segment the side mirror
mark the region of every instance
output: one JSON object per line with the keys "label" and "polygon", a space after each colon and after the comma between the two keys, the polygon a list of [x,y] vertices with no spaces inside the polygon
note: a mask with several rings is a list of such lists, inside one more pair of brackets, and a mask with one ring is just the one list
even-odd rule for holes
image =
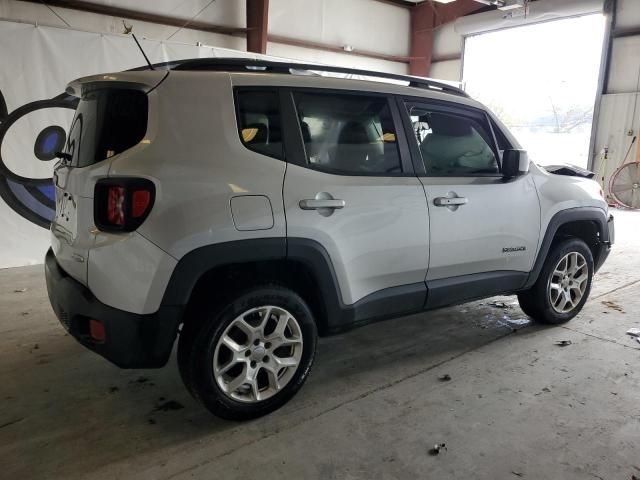
{"label": "side mirror", "polygon": [[522,150],[504,150],[502,158],[502,173],[504,178],[509,179],[524,175],[529,172],[529,159],[526,151]]}

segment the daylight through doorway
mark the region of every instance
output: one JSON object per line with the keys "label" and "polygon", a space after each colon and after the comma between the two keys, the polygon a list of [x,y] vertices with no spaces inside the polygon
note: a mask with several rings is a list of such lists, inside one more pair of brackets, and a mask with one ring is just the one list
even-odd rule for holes
{"label": "daylight through doorway", "polygon": [[467,37],[465,46],[463,80],[470,95],[487,105],[510,129],[535,162],[541,165],[569,163],[586,168],[588,163],[590,139],[601,58],[602,44],[605,27],[605,18],[601,13],[506,29]]}

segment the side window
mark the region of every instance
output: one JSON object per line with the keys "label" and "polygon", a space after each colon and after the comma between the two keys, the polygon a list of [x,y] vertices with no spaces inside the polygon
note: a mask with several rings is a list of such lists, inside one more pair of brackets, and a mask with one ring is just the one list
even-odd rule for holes
{"label": "side window", "polygon": [[284,159],[281,125],[281,118],[278,92],[271,90],[238,90],[237,95],[237,117],[240,139],[245,147],[258,153],[280,159]]}
{"label": "side window", "polygon": [[483,123],[469,116],[433,111],[427,107],[418,105],[408,105],[412,126],[425,166],[427,175],[440,176],[464,176],[478,174],[495,174],[499,172],[498,162],[492,146],[494,142],[490,132]]}
{"label": "side window", "polygon": [[392,175],[402,172],[396,133],[387,99],[383,97],[344,94],[306,93],[293,93],[309,166],[333,173],[349,175]]}

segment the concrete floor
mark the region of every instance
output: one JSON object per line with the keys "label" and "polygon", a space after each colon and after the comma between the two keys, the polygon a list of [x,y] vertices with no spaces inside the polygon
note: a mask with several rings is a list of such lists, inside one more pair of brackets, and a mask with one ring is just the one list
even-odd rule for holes
{"label": "concrete floor", "polygon": [[[165,369],[152,371],[123,371],[78,345],[60,327],[47,302],[41,266],[0,270],[0,477],[10,479],[47,478],[137,479],[198,478],[290,478],[391,479],[426,478],[629,479],[640,474],[640,344],[624,333],[632,326],[640,327],[640,212],[618,212],[616,249],[596,278],[591,298],[582,313],[566,326],[552,328],[530,325],[512,297],[503,297],[376,324],[338,336],[321,339],[314,369],[300,394],[284,408],[264,418],[245,423],[228,422],[212,417],[184,391],[174,361]],[[435,443],[446,443],[447,450],[434,457],[428,453]],[[507,301],[507,309],[491,305],[494,300]],[[573,344],[561,348],[554,343],[569,339]],[[161,408],[172,399],[178,409]],[[451,381],[438,381],[443,374],[451,375]]]}

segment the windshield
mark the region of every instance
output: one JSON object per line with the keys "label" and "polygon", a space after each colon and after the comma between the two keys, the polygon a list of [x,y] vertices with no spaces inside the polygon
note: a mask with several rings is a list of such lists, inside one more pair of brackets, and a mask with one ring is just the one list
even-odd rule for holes
{"label": "windshield", "polygon": [[80,101],[70,128],[66,149],[66,153],[71,155],[71,165],[78,167],[88,166],[109,158],[126,150],[137,144],[144,137],[147,127],[148,105],[147,97],[144,92],[126,89],[101,89],[87,92]]}

